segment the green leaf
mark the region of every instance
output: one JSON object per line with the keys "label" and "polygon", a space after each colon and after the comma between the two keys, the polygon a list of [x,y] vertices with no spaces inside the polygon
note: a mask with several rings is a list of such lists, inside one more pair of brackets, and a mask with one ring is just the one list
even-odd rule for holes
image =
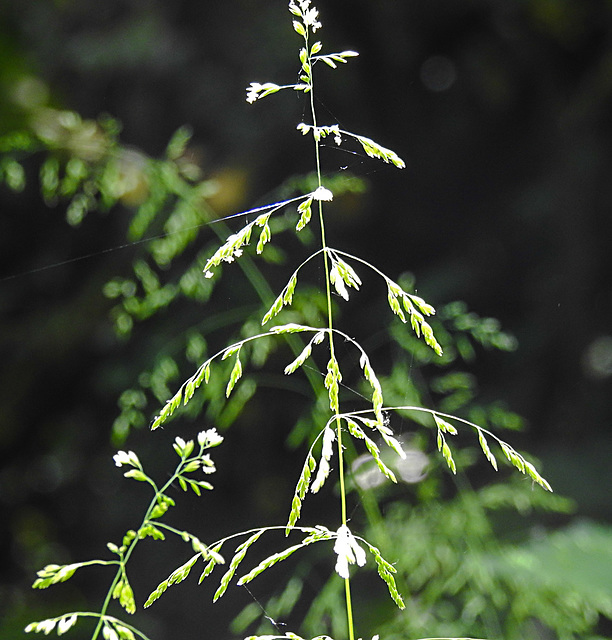
{"label": "green leaf", "polygon": [[524,459],[508,444],[500,441],[500,446],[503,452],[506,457],[511,463],[514,466],[522,473],[525,473]]}
{"label": "green leaf", "polygon": [[437,439],[438,449],[441,451],[442,455],[453,474],[456,474],[456,464],[453,458],[451,450],[446,441],[443,435],[441,430],[438,430],[438,441]]}
{"label": "green leaf", "polygon": [[119,601],[121,606],[125,609],[127,613],[132,614],[136,612],[136,606],[133,591],[126,577],[125,576],[122,587],[119,594]]}
{"label": "green leaf", "polygon": [[260,538],[265,529],[261,529],[251,536],[243,543],[236,548],[235,554],[231,561],[228,569],[221,579],[219,588],[218,588],[213,597],[213,602],[216,602],[225,592],[229,584],[235,573],[237,568],[244,558],[250,546]]}
{"label": "green leaf", "polygon": [[124,477],[134,479],[138,481],[148,481],[149,479],[145,473],[138,469],[133,469],[124,473]]}
{"label": "green leaf", "polygon": [[240,586],[250,582],[268,568],[280,561],[285,559],[304,546],[302,543],[288,548],[283,551],[270,556],[261,562],[253,569],[248,573],[242,576],[236,583]]}
{"label": "green leaf", "polygon": [[182,397],[182,390],[180,390],[169,400],[168,400],[160,413],[153,421],[151,425],[151,430],[154,430],[161,426],[171,416],[181,403]]}
{"label": "green leaf", "polygon": [[120,555],[120,552],[118,547],[114,543],[110,542],[107,543],[107,548],[113,553],[119,555]]}
{"label": "green leaf", "polygon": [[231,372],[230,377],[226,389],[226,397],[229,397],[236,384],[242,375],[242,366],[238,350],[233,368]]}
{"label": "green leaf", "polygon": [[434,335],[432,327],[421,317],[420,326],[425,341],[427,345],[431,347],[438,356],[442,356],[443,352],[441,345],[439,344]]}
{"label": "green leaf", "polygon": [[261,254],[266,243],[270,242],[271,236],[271,230],[268,223],[271,214],[267,213],[260,216],[255,220],[255,225],[262,227],[256,249],[257,254]]}
{"label": "green leaf", "polygon": [[163,532],[152,524],[148,523],[139,529],[138,534],[138,539],[143,539],[146,537],[151,537],[156,540],[164,540],[165,536]]}
{"label": "green leaf", "polygon": [[313,55],[317,54],[322,48],[322,44],[319,40],[312,45],[310,50],[310,54]]}
{"label": "green leaf", "polygon": [[271,318],[275,316],[280,312],[283,307],[283,293],[281,293],[276,299],[270,308],[263,317],[261,324],[263,325],[267,323]]}
{"label": "green leaf", "polygon": [[157,588],[150,594],[143,606],[143,608],[147,608],[163,595],[163,593],[167,590],[168,586],[168,581],[166,580],[159,584]]}
{"label": "green leaf", "polygon": [[282,295],[282,301],[284,306],[290,305],[292,301],[295,290],[297,283],[297,273],[294,273],[286,286]]}
{"label": "green leaf", "polygon": [[276,334],[295,333],[307,331],[312,331],[311,327],[306,326],[295,323],[288,323],[283,325],[278,325],[269,329],[272,333]]}
{"label": "green leaf", "polygon": [[359,54],[353,51],[346,51],[339,53],[327,54],[316,57],[316,60],[320,60],[322,61],[332,68],[337,68],[336,62],[345,63],[347,62],[346,58],[351,57],[358,56]]}
{"label": "green leaf", "polygon": [[392,290],[390,286],[388,286],[388,295],[387,297],[389,305],[394,314],[398,315],[401,321],[405,323],[406,319],[404,313],[401,308],[396,296]]}
{"label": "green leaf", "polygon": [[348,292],[345,285],[359,290],[361,284],[361,281],[358,275],[350,265],[338,257],[333,257],[332,260],[333,261],[332,268],[330,272],[330,280],[336,289],[337,292],[346,300],[348,300]]}
{"label": "green leaf", "polygon": [[305,29],[301,22],[297,21],[293,21],[293,27],[296,32],[300,35],[304,37],[306,33]]}
{"label": "green leaf", "polygon": [[289,364],[285,367],[284,372],[287,375],[291,374],[297,370],[305,361],[311,355],[312,349],[312,341],[310,341],[304,348],[300,354]]}
{"label": "green leaf", "polygon": [[292,502],[292,506],[288,522],[284,533],[288,535],[291,529],[298,520],[300,515],[302,502],[310,485],[312,472],[316,467],[316,461],[311,452],[309,452],[304,464],[298,481],[296,487],[295,493]]}
{"label": "green leaf", "polygon": [[250,582],[264,571],[279,562],[289,557],[295,552],[314,542],[324,540],[329,538],[316,534],[306,537],[300,544],[294,545],[280,552],[274,554],[263,560],[254,568],[248,573],[244,575],[238,580],[237,584],[241,586]]}
{"label": "green leaf", "polygon": [[194,565],[201,556],[201,553],[198,553],[193,556],[185,563],[179,567],[151,593],[143,606],[146,608],[155,602],[166,591],[169,586],[179,583],[186,579]]}
{"label": "green leaf", "polygon": [[224,360],[228,358],[232,355],[239,353],[241,349],[243,343],[242,342],[238,342],[226,348],[223,352],[222,357],[221,359]]}
{"label": "green leaf", "polygon": [[22,165],[13,158],[6,156],[0,159],[0,181],[4,175],[4,180],[7,186],[12,190],[16,192],[21,192],[25,187],[25,172]]}
{"label": "green leaf", "polygon": [[297,271],[291,277],[288,283],[281,292],[264,316],[262,320],[262,325],[266,324],[270,319],[278,314],[282,310],[283,306],[291,304],[297,283]]}
{"label": "green leaf", "polygon": [[149,516],[150,519],[155,519],[163,516],[167,511],[170,505],[166,500],[158,498],[157,504],[153,508]]}
{"label": "green leaf", "polygon": [[194,448],[194,441],[192,440],[185,441],[182,437],[176,437],[174,442],[173,447],[178,456],[184,459],[188,457],[192,452]]}
{"label": "green leaf", "polygon": [[196,495],[201,496],[201,489],[212,490],[213,486],[209,483],[205,481],[199,481],[191,479],[188,479],[189,484]]}
{"label": "green leaf", "polygon": [[42,193],[46,203],[51,204],[57,195],[57,192],[59,184],[59,160],[54,156],[48,156],[43,163],[39,173]]}
{"label": "green leaf", "polygon": [[300,231],[306,227],[310,221],[312,213],[311,211],[311,207],[313,200],[312,196],[306,199],[306,200],[299,204],[297,209],[300,214],[300,217],[296,226],[296,231]]}
{"label": "green leaf", "polygon": [[118,581],[113,590],[112,595],[112,599],[118,599],[121,605],[128,613],[132,614],[135,612],[136,608],[133,592],[125,574],[124,574],[122,578]]}
{"label": "green leaf", "polygon": [[358,290],[362,283],[358,275],[351,265],[344,261],[340,257],[336,256],[337,266],[338,264],[338,270],[345,283],[350,286]]}
{"label": "green leaf", "polygon": [[198,584],[201,584],[204,579],[209,575],[210,575],[217,564],[224,564],[224,559],[219,553],[222,546],[223,542],[218,544],[213,548],[207,550],[210,558],[208,562],[198,580]]}
{"label": "green leaf", "polygon": [[267,223],[262,230],[259,237],[258,243],[256,249],[256,253],[261,254],[262,253],[265,245],[270,241],[271,237],[271,229]]}
{"label": "green leaf", "polygon": [[400,168],[405,168],[405,163],[395,152],[380,145],[367,137],[351,134],[359,141],[367,155],[373,158],[378,158],[387,163],[391,163]]}
{"label": "green leaf", "polygon": [[425,300],[413,294],[408,294],[403,297],[405,298],[409,297],[412,302],[421,310],[421,312],[428,316],[435,314],[435,309],[432,305],[428,304]]}
{"label": "green leaf", "polygon": [[201,553],[198,553],[193,556],[186,562],[178,568],[168,577],[169,585],[177,584],[181,582],[186,579],[190,572],[192,568],[200,557],[201,557]]}
{"label": "green leaf", "polygon": [[491,451],[482,430],[478,429],[478,437],[481,448],[485,455],[487,459],[496,471],[498,470],[497,460]]}
{"label": "green leaf", "polygon": [[182,126],[176,131],[171,138],[166,148],[166,157],[171,160],[177,160],[183,155],[192,136],[192,132],[190,128],[186,126]]}
{"label": "green leaf", "polygon": [[338,294],[344,299],[348,301],[349,297],[348,292],[345,285],[345,281],[340,272],[338,264],[336,261],[332,261],[332,266],[330,272],[330,281],[333,286]]}
{"label": "green leaf", "polygon": [[65,581],[72,577],[76,570],[84,565],[81,563],[74,563],[67,565],[62,565],[62,566],[53,564],[47,565],[41,570],[37,572],[38,577],[33,584],[32,588],[44,589],[53,584]]}
{"label": "green leaf", "polygon": [[532,464],[525,460],[525,458],[517,452],[509,445],[499,439],[499,444],[505,456],[511,463],[515,467],[522,473],[527,475],[546,490],[552,492],[552,488],[548,482],[540,475]]}
{"label": "green leaf", "polygon": [[185,386],[185,392],[184,405],[191,399],[196,389],[203,383],[208,384],[210,377],[210,367],[211,361],[207,360],[199,369],[193,377],[189,380]]}
{"label": "green leaf", "polygon": [[383,579],[386,584],[391,597],[399,609],[403,610],[405,608],[405,604],[401,596],[398,591],[393,574],[397,572],[395,568],[383,558],[379,549],[373,545],[364,540],[363,542],[367,545],[375,560],[379,576]]}
{"label": "green leaf", "polygon": [[222,261],[227,262],[232,262],[242,255],[242,247],[249,243],[253,227],[257,221],[255,221],[248,224],[236,233],[229,236],[224,244],[220,247],[217,250],[206,263],[203,270],[207,277],[212,277],[211,269],[219,265]]}
{"label": "green leaf", "polygon": [[351,418],[345,417],[345,421],[349,430],[349,433],[355,437],[363,440],[370,454],[375,461],[380,471],[390,480],[394,483],[398,483],[395,475],[384,463],[380,457],[380,452],[379,448],[373,440],[369,438],[357,423],[353,420]]}
{"label": "green leaf", "polygon": [[115,623],[115,628],[118,633],[121,640],[135,640],[135,636],[131,630],[118,623]]}
{"label": "green leaf", "polygon": [[201,461],[198,459],[193,459],[195,460],[190,460],[185,466],[182,471],[182,473],[191,473],[199,469],[202,465],[201,466]]}
{"label": "green leaf", "polygon": [[332,354],[327,366],[327,373],[324,382],[325,386],[328,391],[328,393],[331,411],[339,412],[339,402],[338,398],[339,390],[339,384],[342,380],[342,376],[339,369],[338,362]]}
{"label": "green leaf", "polygon": [[135,539],[137,535],[135,531],[133,530],[128,530],[124,536],[122,542],[122,546],[126,547]]}
{"label": "green leaf", "polygon": [[[399,317],[402,322],[407,322],[406,316],[404,310],[409,314],[411,325],[417,337],[422,335],[427,345],[431,347],[437,355],[442,356],[443,350],[434,335],[432,327],[424,320],[423,315],[417,310],[417,306],[425,315],[431,315],[435,313],[435,309],[421,298],[407,293],[395,282],[385,276],[388,289],[388,300],[391,310]],[[401,297],[404,309],[403,311],[400,305],[397,297]]]}
{"label": "green leaf", "polygon": [[436,424],[439,430],[445,433],[448,433],[452,435],[457,435],[457,429],[451,424],[442,418],[438,415],[434,413],[433,416]]}
{"label": "green leaf", "polygon": [[215,559],[213,558],[212,557],[205,567],[204,571],[202,573],[199,578],[198,583],[201,584],[201,583],[212,571],[216,565],[217,563]]}

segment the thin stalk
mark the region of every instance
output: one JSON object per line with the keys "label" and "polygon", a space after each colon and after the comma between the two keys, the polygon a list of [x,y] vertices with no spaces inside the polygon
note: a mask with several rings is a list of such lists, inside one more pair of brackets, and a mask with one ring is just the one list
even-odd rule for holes
{"label": "thin stalk", "polygon": [[[335,351],[333,335],[333,314],[329,258],[326,237],[322,201],[318,199],[318,207],[321,241],[324,263],[327,312],[328,320],[330,359],[335,361]],[[341,421],[339,417],[339,408],[335,408],[338,458],[341,511],[341,519],[342,525],[347,526],[347,508]],[[322,187],[322,177],[319,140],[316,136],[317,120],[314,98],[313,63],[312,57],[309,52],[308,57],[310,69],[309,77],[310,81],[310,103],[315,144],[315,157],[318,187]],[[350,582],[349,578],[344,579],[347,620],[349,640],[355,639]],[[310,52],[307,32],[305,36],[306,51]]]}
{"label": "thin stalk", "polygon": [[[114,578],[109,588],[100,611],[100,616],[91,640],[96,640],[102,628],[107,611],[111,601],[112,595],[117,584],[123,575],[125,575],[125,567],[129,559],[140,539],[137,535],[120,559],[118,568]],[[164,493],[176,479],[180,474],[180,472],[188,460],[182,460],[170,479],[159,489],[153,480],[147,478],[148,483],[153,487],[155,494],[151,500],[141,524],[139,530],[143,528],[151,519],[151,514],[157,503],[158,497]]]}
{"label": "thin stalk", "polygon": [[100,616],[97,624],[92,636],[92,640],[96,640],[102,628],[107,609],[110,603],[111,597],[117,583],[120,578],[121,574],[121,566],[117,571],[113,581],[110,586],[100,611]]}

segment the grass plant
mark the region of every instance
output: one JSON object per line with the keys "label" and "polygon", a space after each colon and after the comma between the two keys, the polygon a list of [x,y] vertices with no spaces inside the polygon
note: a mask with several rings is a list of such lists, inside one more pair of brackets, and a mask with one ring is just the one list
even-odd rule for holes
{"label": "grass plant", "polygon": [[[226,237],[182,283],[187,288],[211,287],[239,263],[268,306],[259,316],[260,328],[255,332],[251,323],[246,335],[204,357],[205,345],[192,344],[192,360],[200,359],[196,370],[166,402],[150,425],[153,431],[167,424],[174,415],[203,405],[196,400],[208,388],[230,400],[238,392],[249,366],[271,347],[289,350],[284,375],[304,375],[310,380],[321,420],[309,423],[310,432],[302,439],[307,449],[284,524],[252,528],[204,544],[199,536],[175,529],[160,519],[174,503],[166,492],[173,483],[198,494],[212,486],[192,474],[215,470],[206,450],[222,442],[215,429],[199,433],[196,442],[177,437],[173,446],[181,461],[161,488],[147,475],[135,453],[122,451],[115,455],[116,465],[130,467],[124,476],[150,484],[154,494],[139,528],[128,531],[120,545],[108,544],[113,560],[96,560],[62,566],[49,565],[39,572],[34,588],[44,588],[69,579],[76,570],[94,564],[109,566],[116,571],[99,612],[76,611],[29,624],[25,631],[64,634],[81,619],[92,618],[97,622],[91,639],[128,640],[147,637],[131,625],[107,613],[114,598],[129,615],[136,607],[126,568],[135,545],[146,536],[161,540],[171,532],[191,544],[194,554],[169,574],[150,594],[143,606],[151,606],[172,586],[182,582],[197,565],[201,582],[219,575],[214,601],[222,597],[232,583],[245,586],[263,573],[311,545],[326,545],[343,585],[346,638],[357,638],[352,583],[354,573],[371,561],[396,608],[404,610],[406,603],[396,581],[396,557],[384,557],[382,550],[354,528],[349,516],[348,496],[353,487],[349,472],[356,451],[368,456],[376,470],[391,483],[397,482],[394,462],[406,458],[406,446],[390,426],[393,414],[411,417],[418,426],[433,433],[438,452],[451,474],[457,474],[458,466],[452,441],[461,429],[471,431],[485,459],[497,471],[502,460],[548,492],[552,488],[523,454],[476,421],[417,403],[386,402],[385,381],[378,373],[361,341],[340,328],[339,306],[358,294],[365,271],[381,281],[381,297],[387,301],[389,311],[435,358],[444,358],[443,348],[432,326],[435,308],[396,277],[391,277],[368,260],[342,249],[328,232],[328,206],[336,196],[334,179],[323,172],[321,158],[322,144],[353,145],[371,159],[403,170],[404,162],[394,151],[363,135],[347,131],[337,123],[322,123],[318,112],[316,74],[335,71],[359,55],[353,51],[328,52],[317,38],[321,25],[318,11],[309,0],[290,0],[289,7],[294,31],[300,39],[298,81],[288,84],[252,82],[246,90],[249,104],[285,90],[304,95],[308,119],[297,124],[297,132],[311,142],[314,182],[310,189],[243,213],[246,223]],[[290,267],[285,286],[271,296],[271,288],[252,267],[253,259],[271,250],[274,231],[287,230],[288,225],[276,219],[289,210],[296,210],[294,233],[314,236],[318,245],[304,260]],[[337,485],[337,517],[334,523],[301,524],[302,508],[307,496],[331,489]],[[322,275],[323,313],[304,317],[305,303],[299,303],[304,272],[317,268]],[[115,317],[127,332],[135,315],[148,313],[146,307],[133,302],[133,289],[117,280],[107,285],[107,295],[127,302]],[[169,303],[176,291],[162,287],[146,264],[141,262],[137,270],[152,312]],[[247,552],[265,535],[280,531],[292,542],[245,570]],[[343,389],[346,369],[357,367],[365,393],[360,396],[361,406],[344,402]],[[117,432],[125,435],[142,409],[142,396],[133,391],[124,397],[124,419]],[[303,640],[296,632],[251,635],[247,640]],[[182,249],[160,241],[157,245],[158,261],[167,262]],[[143,209],[134,222],[135,238],[147,228],[154,213]],[[185,224],[197,206],[190,191],[178,222]],[[170,365],[171,372],[157,385],[157,395],[163,395],[175,369]],[[312,640],[328,640],[328,629],[321,629]],[[318,388],[324,392],[324,405],[317,396]],[[184,135],[173,146],[184,147]]]}

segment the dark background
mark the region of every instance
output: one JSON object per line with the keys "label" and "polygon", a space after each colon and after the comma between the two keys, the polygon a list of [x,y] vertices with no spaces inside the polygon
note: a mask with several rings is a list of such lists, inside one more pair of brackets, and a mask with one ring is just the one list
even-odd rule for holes
{"label": "dark background", "polygon": [[[460,298],[478,313],[497,317],[520,341],[516,353],[483,361],[481,383],[485,396],[501,398],[528,420],[529,430],[519,443],[542,460],[544,473],[557,491],[578,501],[577,516],[610,523],[610,413],[612,398],[611,178],[612,4],[602,0],[404,1],[335,0],[317,3],[323,24],[320,35],[328,50],[355,49],[361,56],[336,72],[320,73],[321,118],[392,147],[407,163],[403,171],[354,155],[329,152],[324,158],[329,171],[346,166],[369,181],[368,196],[352,213],[329,223],[334,244],[365,257],[390,275],[408,270],[416,275],[419,293],[436,306]],[[98,556],[106,540],[118,540],[125,528],[125,502],[145,494],[140,486],[128,487],[112,464],[109,436],[119,394],[149,362],[156,345],[146,341],[147,323],[137,328],[131,343],[115,341],[101,287],[112,276],[127,273],[137,247],[105,251],[124,244],[128,213],[118,208],[105,215],[90,214],[76,230],[65,223],[63,207],[46,208],[38,191],[36,158],[26,163],[30,183],[22,194],[0,189],[0,431],[3,574],[0,590],[7,639],[33,617],[56,614],[63,597],[78,599],[80,582],[59,594],[28,592],[35,571],[47,562],[66,562]],[[224,177],[232,186],[234,211],[250,208],[290,174],[311,170],[311,152],[295,128],[304,111],[304,102],[291,91],[248,106],[243,89],[252,81],[294,82],[298,44],[284,1],[230,0],[223,2],[141,0],[4,2],[0,10],[1,80],[5,97],[11,80],[21,72],[40,77],[49,85],[53,102],[91,119],[108,112],[123,123],[121,141],[155,157],[180,125],[191,124],[205,176]],[[288,462],[274,467],[264,456],[275,440],[273,429],[268,441],[246,439],[213,452],[220,468],[218,488],[199,505],[203,527],[226,532],[235,518],[282,520],[289,492],[282,477]],[[171,428],[152,444],[145,430],[132,436],[126,445],[164,474],[173,433]],[[222,634],[201,609],[211,594],[200,587],[191,624],[180,618],[185,633],[198,628],[204,638]],[[181,599],[168,593],[168,613],[150,613],[145,630],[165,638]],[[252,482],[248,474],[254,451],[270,471],[262,481]],[[2,133],[21,123],[6,101],[0,109]],[[161,554],[152,576],[165,577],[168,567]],[[232,613],[223,603],[215,611],[218,621]],[[230,462],[245,473],[221,472]],[[106,576],[100,571],[99,591],[105,593]]]}

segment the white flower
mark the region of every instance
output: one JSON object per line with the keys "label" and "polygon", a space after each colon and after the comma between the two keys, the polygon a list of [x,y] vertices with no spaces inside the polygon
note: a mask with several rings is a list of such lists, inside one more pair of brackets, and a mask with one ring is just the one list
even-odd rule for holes
{"label": "white flower", "polygon": [[140,466],[138,458],[134,452],[132,451],[127,452],[123,451],[118,451],[113,457],[116,466],[120,467],[127,464],[137,467]]}
{"label": "white flower", "polygon": [[47,635],[54,629],[56,624],[56,620],[52,619],[46,619],[48,620],[41,621],[38,625],[36,631],[43,631]]}
{"label": "white flower", "polygon": [[306,10],[303,15],[304,23],[312,28],[313,33],[323,25],[317,20],[318,14],[318,10],[314,8]]}
{"label": "white flower", "polygon": [[105,640],[119,640],[119,637],[117,633],[112,627],[107,624],[105,624],[102,630],[102,634]]}
{"label": "white flower", "polygon": [[291,13],[297,16],[301,16],[306,26],[310,26],[314,32],[321,27],[321,23],[317,21],[318,11],[316,8],[309,8],[311,0],[298,0],[299,4],[299,8],[293,0],[292,0],[289,3],[289,9]]}
{"label": "white flower", "polygon": [[216,470],[215,466],[212,460],[208,454],[202,456],[202,472],[205,474],[213,474]]}
{"label": "white flower", "polygon": [[329,201],[333,200],[333,193],[328,189],[320,185],[312,194],[313,200],[325,201]]}
{"label": "white flower", "polygon": [[223,441],[223,437],[219,435],[216,430],[216,429],[212,428],[205,431],[198,432],[197,438],[198,444],[203,447],[213,447],[218,445]]}
{"label": "white flower", "polygon": [[366,561],[366,556],[365,552],[358,544],[350,530],[346,525],[342,525],[336,532],[337,537],[334,547],[334,552],[338,555],[335,567],[336,572],[343,578],[349,579],[349,564],[356,564],[359,566],[364,566]]}
{"label": "white flower", "polygon": [[330,472],[330,468],[329,461],[333,454],[333,446],[336,436],[335,432],[331,427],[326,427],[324,431],[320,463],[316,478],[312,484],[311,489],[311,493],[317,493],[323,485]]}
{"label": "white flower", "polygon": [[266,83],[262,84],[257,82],[252,82],[247,89],[247,102],[252,103],[261,98],[271,93],[275,93],[282,88],[278,85],[273,83]]}
{"label": "white flower", "polygon": [[256,101],[259,97],[259,93],[262,89],[262,84],[255,82],[251,82],[250,86],[247,89],[247,95],[246,102],[252,103]]}
{"label": "white flower", "polygon": [[57,628],[58,635],[63,635],[67,631],[75,624],[77,619],[77,615],[73,613],[73,615],[69,617],[65,617],[60,619],[58,625],[58,630]]}

